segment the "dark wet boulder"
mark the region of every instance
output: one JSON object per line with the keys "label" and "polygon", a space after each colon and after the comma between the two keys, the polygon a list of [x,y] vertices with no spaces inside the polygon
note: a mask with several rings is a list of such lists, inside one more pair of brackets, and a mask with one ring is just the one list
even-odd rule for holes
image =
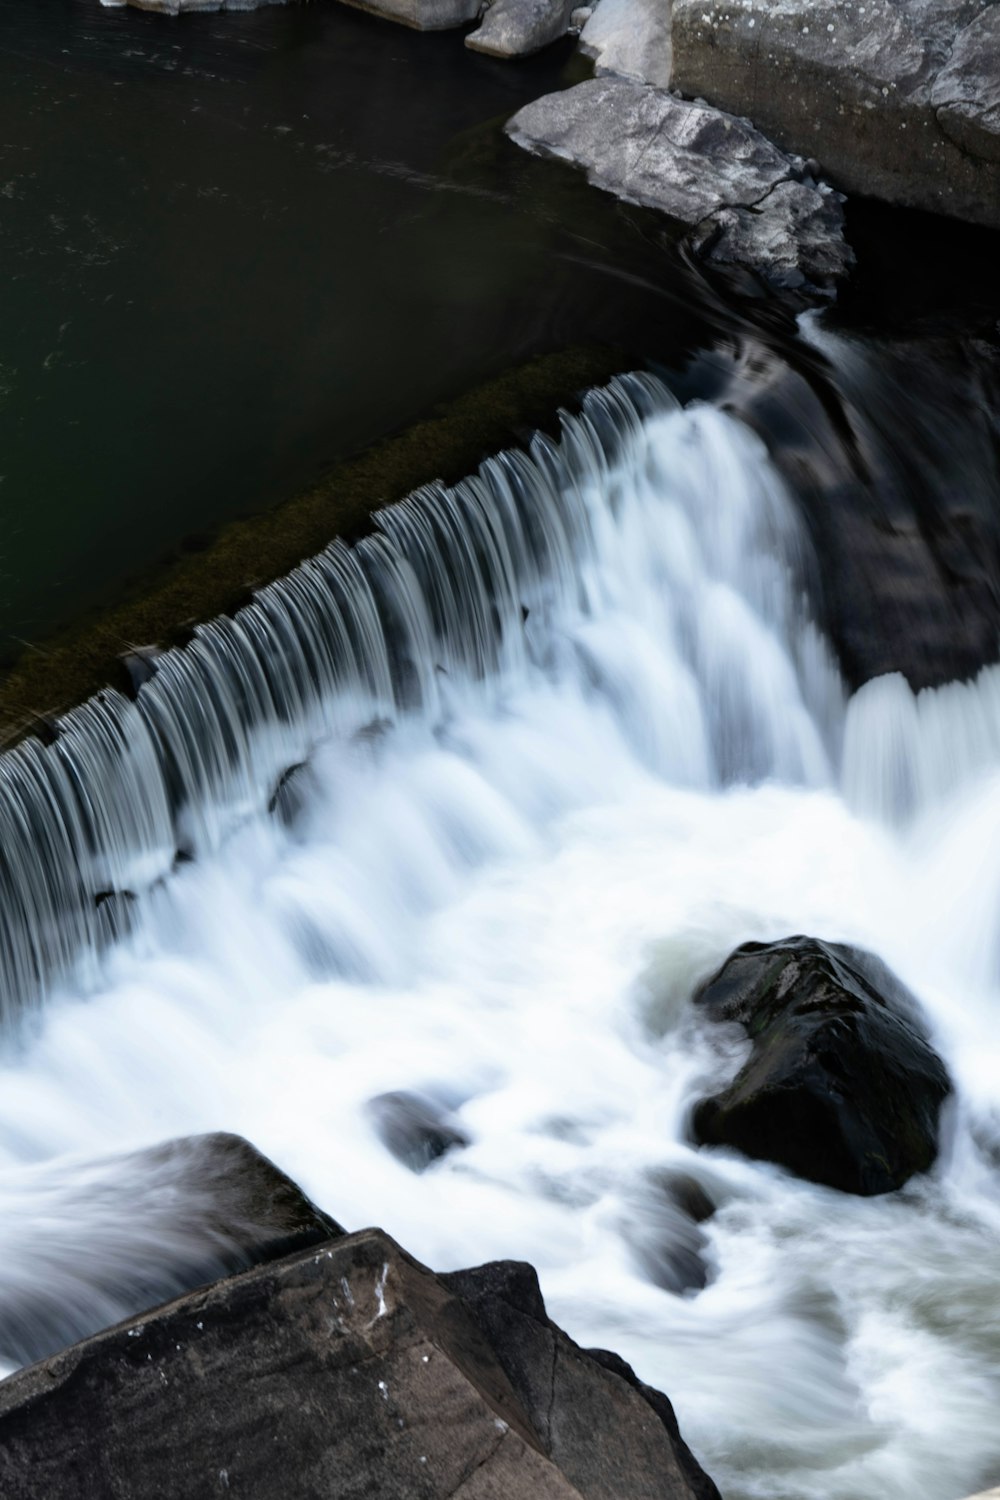
{"label": "dark wet boulder", "polygon": [[283,1171],[241,1137],[223,1132],[172,1140],[145,1150],[39,1169],[21,1195],[19,1223],[6,1229],[0,1279],[0,1360],[16,1364],[39,1360],[100,1328],[207,1282],[344,1233],[338,1224],[314,1204]]}
{"label": "dark wet boulder", "polygon": [[248,1500],[490,1500],[718,1500],[717,1492],[685,1448],[665,1398],[644,1388],[615,1356],[591,1357],[549,1323],[530,1268],[486,1268],[457,1277],[437,1278],[379,1230],[364,1230],[217,1283],[97,1336],[0,1384],[0,1491],[6,1500],[186,1500],[230,1493]]}
{"label": "dark wet boulder", "polygon": [[447,1108],[431,1096],[407,1091],[392,1091],[374,1097],[367,1103],[367,1109],[380,1139],[393,1156],[412,1171],[420,1173],[451,1150],[463,1148],[470,1144],[470,1138],[453,1119]]}
{"label": "dark wet boulder", "polygon": [[751,1157],[771,1161],[808,1180],[856,1194],[873,1195],[898,1190],[913,1174],[930,1169],[937,1155],[940,1110],[952,1087],[945,1067],[927,1041],[913,997],[874,956],[846,946],[799,936],[771,944],[749,943],[737,949],[694,998],[699,1009],[712,1021],[740,1024],[754,1044],[749,1058],[729,1087],[695,1106],[692,1132],[698,1144],[730,1146]]}

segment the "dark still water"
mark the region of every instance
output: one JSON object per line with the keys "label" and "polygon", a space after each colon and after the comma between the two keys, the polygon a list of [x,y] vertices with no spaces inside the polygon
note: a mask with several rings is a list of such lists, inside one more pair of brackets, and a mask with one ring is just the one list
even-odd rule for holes
{"label": "dark still water", "polygon": [[662,345],[691,320],[674,298],[649,294],[664,262],[645,217],[595,193],[570,172],[532,161],[504,140],[499,127],[522,102],[568,81],[568,48],[515,68],[468,53],[459,34],[422,36],[331,3],[172,19],[80,0],[0,0],[0,661],[82,606],[107,600],[124,576],[153,562],[192,529],[269,504],[308,481],[327,461],[367,443],[512,362],[577,341]]}

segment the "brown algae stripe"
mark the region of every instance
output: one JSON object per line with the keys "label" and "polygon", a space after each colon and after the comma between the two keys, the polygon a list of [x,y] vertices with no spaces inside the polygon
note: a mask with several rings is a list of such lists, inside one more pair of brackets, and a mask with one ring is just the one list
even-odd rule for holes
{"label": "brown algae stripe", "polygon": [[352,541],[366,532],[371,512],[436,479],[452,484],[474,470],[485,457],[522,440],[530,430],[552,427],[560,406],[571,404],[586,388],[603,383],[635,362],[619,348],[580,346],[540,356],[435,409],[434,413],[333,466],[317,484],[264,512],[223,525],[196,549],[182,551],[134,584],[112,607],[88,614],[26,649],[0,683],[0,745],[10,746],[31,732],[45,733],[46,722],[106,686],[127,687],[121,656],[133,648],[177,644],[199,623],[237,609],[251,591],[277,579],[337,537]]}

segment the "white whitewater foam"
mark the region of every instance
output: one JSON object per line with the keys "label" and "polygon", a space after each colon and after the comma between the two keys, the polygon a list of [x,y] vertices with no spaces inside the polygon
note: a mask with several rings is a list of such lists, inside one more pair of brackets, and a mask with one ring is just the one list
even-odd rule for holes
{"label": "white whitewater foam", "polygon": [[[968,718],[988,717],[993,681],[908,707],[890,683],[847,712],[847,798],[837,772],[843,706],[836,675],[802,604],[810,567],[789,503],[757,440],[715,410],[674,411],[661,391],[641,423],[618,411],[606,443],[599,411],[562,450],[535,453],[553,488],[513,526],[490,521],[504,488],[486,485],[388,516],[384,558],[417,692],[402,706],[398,660],[369,616],[369,648],[383,665],[364,694],[351,675],[345,704],[272,723],[237,781],[220,765],[191,826],[200,857],[146,896],[135,935],[106,955],[93,994],[67,981],[0,1074],[0,1300],[47,1233],[24,1185],[70,1152],[98,1155],[182,1133],[221,1128],[245,1133],[349,1228],[376,1222],[441,1270],[507,1255],[535,1263],[552,1315],[583,1343],[613,1347],[674,1400],[683,1430],[730,1500],[951,1500],[1000,1474],[1000,1200],[1000,1032],[1000,776],[987,748],[964,756],[968,774],[955,787],[931,773],[941,757],[961,760]],[[724,1152],[695,1152],[684,1139],[691,1101],[735,1067],[744,1045],[694,1024],[690,990],[737,943],[801,931],[875,949],[924,1002],[934,1038],[960,1086],[943,1158],[933,1175],[884,1200],[850,1199]],[[674,1295],[648,1281],[640,1242],[665,1223],[653,1175],[670,1167],[694,1176],[720,1208],[704,1227],[713,1280],[699,1295]],[[364,1106],[374,1094],[409,1087],[442,1099],[473,1140],[416,1177],[386,1153]],[[289,829],[264,812],[274,771],[311,752],[303,805]],[[69,1308],[85,1297],[73,1271],[114,1229],[77,1199],[78,1237],[59,1265]],[[905,821],[897,819],[895,748],[919,723],[927,729]],[[181,731],[181,697],[161,677],[142,693]],[[871,740],[891,747],[867,784]],[[471,571],[460,576],[453,542],[462,537]]]}

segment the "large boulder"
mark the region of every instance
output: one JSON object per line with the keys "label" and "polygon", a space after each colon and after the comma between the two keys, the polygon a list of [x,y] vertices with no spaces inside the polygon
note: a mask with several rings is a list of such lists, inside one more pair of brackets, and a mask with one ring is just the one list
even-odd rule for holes
{"label": "large boulder", "polygon": [[615,77],[601,77],[535,101],[521,109],[507,124],[507,132],[517,144],[540,155],[566,160],[586,171],[589,182],[623,199],[656,209],[696,229],[696,242],[708,256],[740,260],[784,285],[825,284],[848,269],[853,257],[842,235],[841,199],[806,176],[803,162],[788,157],[748,123],[711,107],[680,100],[665,91]]}
{"label": "large boulder", "polygon": [[873,1195],[897,1190],[915,1173],[928,1170],[937,1156],[940,1109],[951,1088],[948,1074],[923,1033],[913,998],[877,959],[858,950],[801,936],[770,944],[748,943],[737,949],[696,995],[696,1005],[713,1021],[740,1024],[754,1044],[749,1058],[727,1089],[695,1106],[692,1125],[698,1144],[731,1146],[754,1158],[772,1161],[811,1181],[856,1194]]}
{"label": "large boulder", "polygon": [[881,0],[876,4],[846,6],[839,0],[773,0],[765,5],[722,5],[716,0],[672,0],[672,88],[738,114],[744,114],[786,150],[818,157],[835,187],[903,205],[951,214],[978,223],[1000,227],[1000,170],[996,6],[983,13],[980,0]]}
{"label": "large boulder", "polygon": [[43,1358],[108,1324],[224,1275],[329,1239],[343,1231],[278,1168],[242,1137],[218,1133],[174,1140],[147,1150],[64,1167],[39,1168],[21,1194],[21,1211],[16,1221],[0,1228],[0,1361],[18,1366]]}
{"label": "large boulder", "polygon": [[610,73],[665,88],[669,86],[671,69],[670,10],[668,0],[599,0],[580,36],[580,49],[594,60],[597,74]]}
{"label": "large boulder", "polygon": [[479,28],[465,37],[465,45],[471,49],[496,57],[509,58],[533,54],[567,34],[576,0],[492,0]]}
{"label": "large boulder", "polygon": [[539,1339],[497,1333],[507,1353],[499,1358],[491,1329],[501,1311],[481,1273],[473,1275],[474,1308],[464,1301],[459,1288],[425,1270],[379,1230],[367,1230],[228,1279],[89,1340],[0,1384],[0,1489],[6,1500],[192,1500],[231,1492],[249,1500],[446,1500],[717,1500],[717,1494],[684,1447],[664,1398],[643,1389],[624,1365],[591,1358],[549,1324],[537,1296],[527,1314],[511,1304],[511,1319],[525,1319]]}

